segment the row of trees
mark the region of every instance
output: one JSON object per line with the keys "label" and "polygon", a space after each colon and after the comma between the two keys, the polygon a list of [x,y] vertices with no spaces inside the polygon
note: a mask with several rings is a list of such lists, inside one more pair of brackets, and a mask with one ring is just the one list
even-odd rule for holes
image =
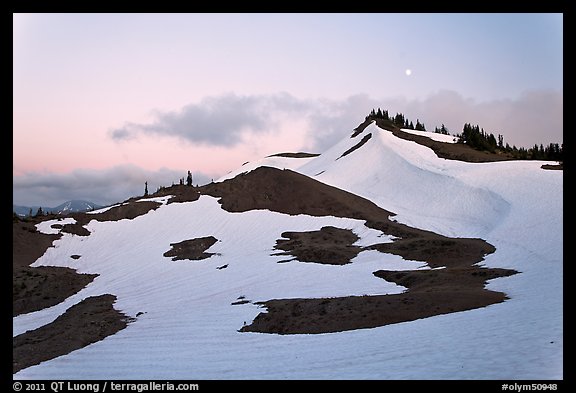
{"label": "row of trees", "polygon": [[394,117],[390,117],[387,110],[382,111],[379,107],[377,111],[373,109],[367,118],[379,118],[387,120],[392,122],[396,126],[400,128],[412,129],[413,130],[426,131],[424,123],[420,123],[418,118],[415,126],[412,121],[410,121],[401,113],[397,113]]}
{"label": "row of trees", "polygon": [[435,128],[435,133],[437,133],[445,135],[450,135],[449,131],[445,126],[443,123],[440,128],[436,127]]}
{"label": "row of trees", "polygon": [[[40,217],[49,215],[54,214],[53,212],[49,211],[44,211],[40,206],[35,213],[32,207],[30,207],[29,210],[28,214],[23,217]],[[21,219],[19,215],[16,211],[13,211],[13,215],[14,221],[16,221]]]}
{"label": "row of trees", "polygon": [[503,140],[502,136],[498,134],[498,144],[493,133],[488,134],[476,124],[476,126],[466,123],[461,134],[457,134],[459,144],[460,143],[464,143],[478,150],[484,150],[495,154],[497,146],[498,147],[502,148]]}
{"label": "row of trees", "polygon": [[541,144],[536,144],[530,148],[518,148],[514,145],[511,147],[508,143],[504,143],[504,137],[499,133],[497,138],[491,133],[486,132],[477,125],[473,126],[467,122],[463,128],[462,134],[456,135],[459,143],[464,143],[478,150],[482,150],[494,153],[506,153],[511,155],[516,159],[546,160],[553,161],[563,161],[563,144],[551,143],[546,147]]}
{"label": "row of trees", "polygon": [[[532,148],[526,148],[522,147],[518,148],[514,145],[511,147],[508,143],[504,143],[504,138],[500,133],[496,138],[493,133],[487,133],[477,125],[473,126],[467,122],[463,127],[462,133],[453,135],[458,138],[458,143],[463,143],[475,149],[495,153],[508,154],[517,159],[545,160],[554,161],[563,161],[563,144],[551,143],[547,146],[535,144]],[[379,118],[387,120],[393,123],[397,127],[417,130],[426,131],[424,124],[417,121],[416,126],[401,113],[397,113],[394,117],[390,117],[388,111],[379,109],[373,109],[365,119],[375,119]],[[434,132],[446,135],[451,135],[449,131],[443,123],[440,128],[436,127]]]}

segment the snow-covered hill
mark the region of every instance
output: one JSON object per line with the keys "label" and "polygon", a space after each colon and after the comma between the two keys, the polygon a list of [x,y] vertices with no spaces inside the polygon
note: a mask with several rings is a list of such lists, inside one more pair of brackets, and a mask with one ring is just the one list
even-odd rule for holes
{"label": "snow-covered hill", "polygon": [[[514,269],[520,273],[488,281],[487,289],[506,293],[508,300],[490,306],[377,327],[329,333],[284,335],[238,331],[264,310],[256,302],[279,299],[398,294],[407,289],[371,274],[379,269],[404,271],[432,269],[424,261],[404,260],[401,256],[364,249],[347,265],[289,262],[273,248],[284,232],[318,231],[327,226],[351,230],[358,238],[357,247],[394,241],[394,237],[367,226],[364,219],[303,214],[290,215],[267,209],[224,211],[218,197],[202,194],[197,199],[173,204],[170,195],[147,198],[133,203],[158,202],[161,206],[135,218],[112,221],[91,220],[86,226],[89,237],[66,233],[31,266],[69,266],[83,273],[96,273],[100,275],[84,289],[53,307],[13,318],[14,336],[44,326],[87,297],[110,293],[117,296],[115,308],[136,319],[123,330],[96,343],[16,373],[15,379],[438,379],[563,379],[563,172],[540,169],[542,162],[520,161],[469,163],[440,159],[431,150],[371,124],[355,137],[348,136],[319,156],[303,158],[271,157],[246,165],[218,180],[216,184],[263,166],[294,170],[311,178],[365,198],[396,214],[391,220],[455,238],[478,236],[497,248],[479,264],[491,268]],[[174,260],[164,255],[174,243],[211,236],[218,240],[206,251],[214,254],[203,260]],[[38,224],[38,230],[52,233],[54,221]]]}

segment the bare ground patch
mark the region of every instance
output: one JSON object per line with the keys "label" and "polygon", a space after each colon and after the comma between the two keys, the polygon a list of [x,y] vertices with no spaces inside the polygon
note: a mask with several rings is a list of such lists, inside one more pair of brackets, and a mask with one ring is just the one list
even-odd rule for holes
{"label": "bare ground patch", "polygon": [[156,196],[161,196],[172,195],[172,197],[168,200],[167,204],[175,203],[190,202],[198,200],[198,199],[201,194],[196,186],[191,186],[180,184],[176,185],[173,185],[169,187],[165,187],[160,190],[153,195]]}
{"label": "bare ground patch", "polygon": [[13,316],[32,312],[56,305],[80,290],[93,281],[97,274],[78,274],[72,268],[56,267],[21,267],[13,269]]}
{"label": "bare ground patch", "polygon": [[12,227],[13,245],[12,249],[13,255],[13,266],[28,266],[34,262],[43,255],[48,248],[52,246],[53,241],[59,239],[62,235],[52,234],[45,234],[37,231],[35,225],[43,220],[32,218],[24,220],[18,219],[14,221]]}
{"label": "bare ground patch", "polygon": [[290,152],[287,152],[283,153],[279,153],[268,156],[266,157],[276,157],[297,158],[310,158],[319,156],[320,154],[316,153],[312,153],[300,152],[294,153]]}
{"label": "bare ground patch", "polygon": [[150,201],[138,201],[139,198],[132,198],[117,206],[115,206],[103,212],[93,214],[77,213],[72,214],[72,217],[75,218],[78,224],[83,225],[87,224],[89,221],[94,220],[102,222],[111,221],[116,221],[124,219],[133,219],[142,215],[146,214],[150,211],[158,208],[162,205],[160,202]]}
{"label": "bare ground patch", "polygon": [[541,167],[541,169],[550,170],[563,170],[563,163],[559,163],[557,164],[543,164]]}
{"label": "bare ground patch", "polygon": [[363,248],[352,245],[360,238],[350,230],[326,226],[317,231],[303,232],[286,232],[282,233],[282,237],[287,239],[277,239],[275,248],[284,251],[272,255],[279,255],[294,256],[293,260],[297,260],[301,262],[312,262],[326,264],[341,265],[349,263]]}
{"label": "bare ground patch", "polygon": [[477,291],[455,290],[455,291],[423,293],[408,293],[390,295],[356,296],[310,299],[277,299],[261,302],[268,312],[258,314],[252,323],[241,328],[240,332],[254,332],[284,334],[311,334],[328,333],[376,327],[444,314],[482,307],[505,300],[503,293],[484,290]]}
{"label": "bare ground patch", "polygon": [[13,222],[13,265],[12,273],[13,285],[12,312],[14,316],[40,310],[44,308],[54,306],[80,290],[93,280],[98,275],[84,274],[78,274],[73,269],[61,267],[33,267],[29,266],[44,254],[48,248],[52,246],[53,241],[59,239],[61,235],[44,234],[36,230],[35,224],[41,222],[41,218],[31,218],[26,220],[18,220]]}
{"label": "bare ground patch", "polygon": [[256,303],[266,308],[266,312],[258,314],[251,324],[243,326],[239,331],[284,334],[316,334],[377,327],[395,323],[406,322],[438,315],[474,309],[501,302],[507,299],[504,293],[484,289],[486,280],[513,275],[517,271],[506,269],[488,269],[474,266],[431,270],[405,271],[376,271],[373,275],[409,288],[401,294],[339,297],[305,299],[275,299]]}
{"label": "bare ground patch", "polygon": [[263,306],[267,311],[258,314],[251,324],[243,326],[239,331],[284,334],[302,334],[325,333],[376,327],[401,322],[405,322],[437,315],[474,309],[501,302],[507,299],[504,293],[487,290],[485,286],[487,280],[517,274],[516,270],[479,267],[471,263],[477,258],[469,257],[449,257],[444,260],[447,265],[440,269],[409,271],[392,271],[380,270],[372,273],[376,276],[409,289],[402,294],[339,297],[312,299],[275,299],[254,303]]}
{"label": "bare ground patch", "polygon": [[163,254],[166,257],[172,257],[172,261],[181,260],[200,260],[208,258],[216,253],[210,253],[204,252],[219,240],[210,235],[209,237],[205,237],[185,240],[177,243],[170,243],[171,249]]}
{"label": "bare ground patch", "polygon": [[348,155],[358,149],[370,140],[372,136],[372,133],[369,133],[363,137],[358,143],[349,149],[344,152],[337,160]]}
{"label": "bare ground patch", "polygon": [[34,330],[24,333],[13,338],[13,374],[23,369],[66,354],[103,339],[126,327],[131,319],[113,308],[113,304],[117,297],[108,294],[95,297],[90,297],[73,306],[51,323]]}
{"label": "bare ground patch", "polygon": [[199,188],[199,192],[218,198],[223,209],[230,212],[242,212],[259,209],[265,209],[290,215],[305,214],[313,216],[331,216],[363,219],[367,216],[379,220],[387,220],[391,213],[379,207],[372,202],[356,195],[320,182],[302,174],[289,170],[283,170],[264,166],[221,182],[208,184]]}

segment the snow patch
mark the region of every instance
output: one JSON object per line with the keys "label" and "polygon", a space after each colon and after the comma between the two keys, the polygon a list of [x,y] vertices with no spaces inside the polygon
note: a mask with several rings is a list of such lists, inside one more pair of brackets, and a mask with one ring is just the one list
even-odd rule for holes
{"label": "snow patch", "polygon": [[61,219],[55,219],[43,221],[35,225],[38,231],[45,234],[59,234],[62,228],[53,228],[52,225],[58,225],[62,226],[68,224],[72,224],[76,223],[76,219],[69,217]]}

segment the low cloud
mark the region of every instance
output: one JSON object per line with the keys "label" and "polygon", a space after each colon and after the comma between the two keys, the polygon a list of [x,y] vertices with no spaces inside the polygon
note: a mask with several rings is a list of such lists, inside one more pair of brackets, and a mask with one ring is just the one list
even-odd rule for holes
{"label": "low cloud", "polygon": [[311,152],[320,153],[329,148],[346,136],[351,134],[355,128],[365,120],[365,118],[370,112],[372,108],[376,108],[382,103],[376,99],[372,98],[365,94],[359,94],[347,98],[343,100],[322,100],[315,103],[314,110],[310,110],[310,115],[308,116],[309,138],[310,142],[306,149]]}
{"label": "low cloud", "polygon": [[129,140],[141,135],[150,135],[174,137],[193,143],[217,146],[233,147],[242,142],[243,134],[248,133],[257,134],[273,132],[277,125],[279,117],[303,115],[308,109],[306,104],[288,94],[242,96],[232,94],[206,98],[199,103],[187,105],[178,111],[166,112],[157,112],[155,121],[148,124],[143,124],[128,122],[121,127],[110,131],[111,138],[117,141]]}
{"label": "low cloud", "polygon": [[[66,174],[48,173],[27,173],[23,175],[13,177],[13,203],[17,205],[54,207],[68,200],[86,200],[102,205],[107,205],[123,201],[131,197],[143,195],[146,181],[150,193],[154,192],[160,187],[178,183],[180,178],[184,177],[186,173],[165,168],[155,171],[149,171],[133,165],[122,165],[102,170],[86,169],[78,169]],[[194,184],[206,184],[209,180],[208,176],[201,173],[194,173]]]}

